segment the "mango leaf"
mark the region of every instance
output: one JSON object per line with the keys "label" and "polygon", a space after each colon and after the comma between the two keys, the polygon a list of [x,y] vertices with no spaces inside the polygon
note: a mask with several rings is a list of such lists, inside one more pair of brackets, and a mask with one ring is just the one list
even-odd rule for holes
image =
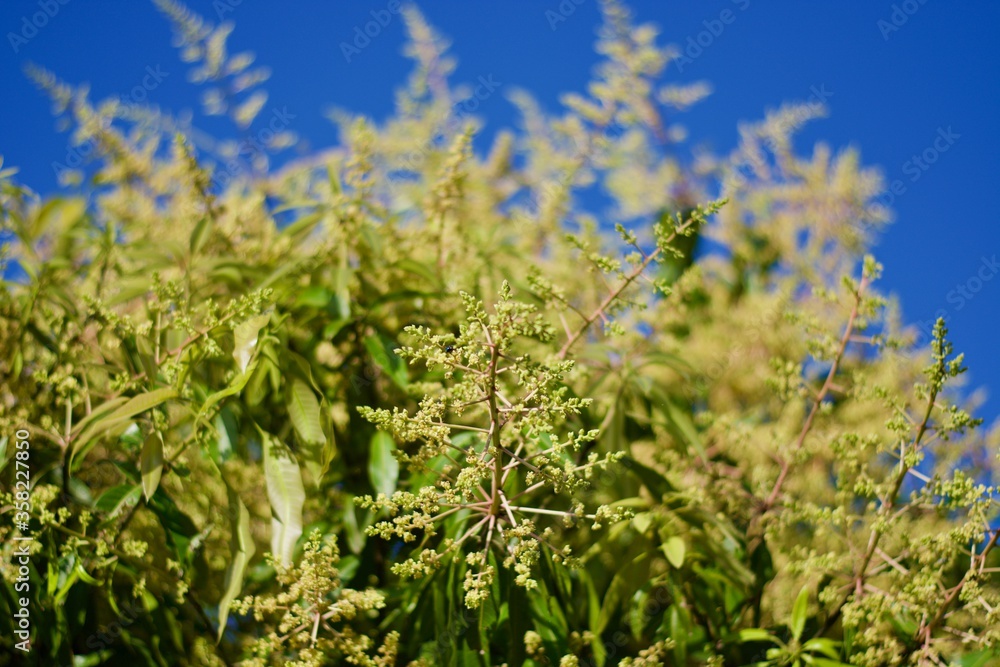
{"label": "mango leaf", "polygon": [[221,641],[227,623],[229,608],[232,602],[241,592],[246,569],[255,552],[255,546],[250,530],[250,515],[245,505],[232,487],[226,482],[229,505],[230,531],[230,563],[226,573],[222,596],[219,602],[219,625],[217,641]]}
{"label": "mango leaf", "polygon": [[[649,552],[641,551],[633,558],[625,562],[612,579],[611,583],[605,594],[596,626],[592,626],[592,631],[599,635],[604,632],[614,615],[626,600],[648,580],[649,564]],[[638,545],[634,545],[630,554],[638,550]]]}
{"label": "mango leaf", "polygon": [[157,379],[158,369],[153,347],[148,338],[144,336],[137,336],[135,340],[137,355],[146,377],[150,381],[154,381]]}
{"label": "mango leaf", "polygon": [[47,201],[39,210],[31,231],[34,237],[53,227],[59,232],[64,232],[70,229],[83,218],[86,212],[86,200],[77,197],[57,198]]}
{"label": "mango leaf", "polygon": [[86,428],[73,439],[69,461],[71,469],[75,457],[83,447],[100,434],[112,428],[120,426],[133,417],[177,396],[177,391],[172,388],[161,388],[132,398],[110,413],[90,422]]}
{"label": "mango leaf", "polygon": [[748,628],[739,630],[740,641],[745,643],[754,642],[758,642],[769,641],[767,642],[777,643],[776,638],[771,635],[767,630],[760,628]]}
{"label": "mango leaf", "polygon": [[227,407],[223,407],[212,421],[218,437],[210,443],[209,450],[214,461],[218,464],[227,461],[233,454],[238,443],[239,433],[239,427],[231,410]]}
{"label": "mango leaf", "polygon": [[272,530],[271,551],[283,565],[291,563],[295,545],[302,532],[302,509],[305,499],[305,495],[299,466],[289,450],[267,433],[261,432],[264,446],[264,463],[266,487],[272,511]]}
{"label": "mango leaf", "polygon": [[527,592],[524,587],[516,585],[512,576],[509,581],[508,597],[509,617],[509,634],[511,638],[508,654],[508,665],[522,665],[526,658],[526,649],[523,639],[526,632],[532,628],[531,615]]}
{"label": "mango leaf", "polygon": [[395,346],[389,339],[379,334],[368,335],[364,340],[365,347],[378,367],[387,374],[394,383],[401,388],[405,389],[408,384],[408,375],[405,361],[394,353]]}
{"label": "mango leaf", "polygon": [[112,518],[121,512],[124,508],[137,502],[141,493],[141,486],[130,484],[122,484],[110,488],[101,494],[95,504],[96,509]]}
{"label": "mango leaf", "polygon": [[190,566],[192,559],[191,543],[200,532],[190,517],[181,510],[166,492],[163,487],[159,487],[157,491],[147,503],[148,508],[156,515],[165,534],[167,545],[172,549],[175,559],[186,567]]}
{"label": "mango leaf", "polygon": [[358,524],[353,496],[347,495],[341,515],[341,520],[343,527],[348,548],[353,554],[360,554],[365,545],[367,539],[366,535]]}
{"label": "mango leaf", "polygon": [[290,418],[296,433],[303,443],[309,445],[322,444],[325,440],[320,418],[320,406],[315,394],[308,383],[297,377],[290,378],[286,386],[286,404]]}
{"label": "mango leaf", "polygon": [[660,546],[670,564],[675,568],[680,569],[684,563],[686,550],[686,545],[682,537],[676,536],[671,536]]}
{"label": "mango leaf", "polygon": [[392,437],[383,431],[377,431],[371,438],[368,469],[369,478],[375,491],[390,496],[396,489],[399,471],[399,464],[393,453],[396,447]]}
{"label": "mango leaf", "polygon": [[307,237],[322,219],[325,213],[321,211],[303,215],[293,222],[286,226],[281,230],[281,234],[291,238],[293,244],[297,243]]}
{"label": "mango leaf", "polygon": [[251,318],[241,323],[234,328],[234,347],[233,354],[241,373],[245,373],[257,344],[260,330],[265,326],[270,319],[269,315],[263,314]]}
{"label": "mango leaf", "polygon": [[836,660],[839,656],[838,648],[839,642],[828,638],[814,638],[807,641],[803,644],[803,650],[811,652],[820,652],[832,659]]}
{"label": "mango leaf", "polygon": [[790,625],[790,629],[794,638],[799,639],[803,631],[807,619],[809,596],[808,588],[804,587],[798,595],[794,604]]}
{"label": "mango leaf", "polygon": [[140,459],[140,466],[142,473],[142,487],[147,503],[158,487],[161,477],[164,458],[162,434],[154,430],[144,441]]}
{"label": "mango leaf", "polygon": [[192,256],[196,255],[202,248],[212,229],[213,223],[211,216],[207,215],[200,219],[194,228],[190,236],[189,243],[189,251]]}
{"label": "mango leaf", "polygon": [[258,360],[254,360],[246,370],[245,372],[235,378],[230,386],[207,397],[205,401],[199,410],[198,419],[206,415],[213,406],[223,399],[239,393],[246,386],[258,364]]}
{"label": "mango leaf", "polygon": [[647,488],[656,499],[660,499],[667,494],[676,491],[676,487],[658,472],[640,463],[629,456],[624,456],[620,461],[623,466],[631,471]]}

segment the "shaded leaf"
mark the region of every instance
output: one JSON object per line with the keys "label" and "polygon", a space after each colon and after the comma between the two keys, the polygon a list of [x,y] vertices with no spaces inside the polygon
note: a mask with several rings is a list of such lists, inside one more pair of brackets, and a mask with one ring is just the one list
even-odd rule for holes
{"label": "shaded leaf", "polygon": [[72,442],[69,462],[71,467],[74,459],[81,449],[91,440],[109,429],[120,426],[133,417],[177,396],[177,391],[172,388],[161,388],[132,398],[110,413],[91,422]]}
{"label": "shaded leaf", "polygon": [[246,569],[255,552],[255,546],[250,530],[250,515],[245,505],[232,487],[226,482],[227,493],[229,505],[230,533],[230,563],[226,573],[222,596],[219,602],[219,618],[218,641],[222,638],[227,623],[229,608],[232,602],[241,592]]}
{"label": "shaded leaf", "polygon": [[390,340],[379,334],[367,336],[364,340],[364,345],[376,365],[389,376],[392,381],[398,386],[405,389],[408,384],[408,375],[405,361],[393,352],[395,347]]}

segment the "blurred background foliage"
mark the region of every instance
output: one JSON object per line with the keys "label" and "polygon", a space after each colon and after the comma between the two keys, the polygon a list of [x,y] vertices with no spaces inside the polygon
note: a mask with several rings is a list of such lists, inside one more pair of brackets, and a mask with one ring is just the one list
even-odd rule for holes
{"label": "blurred background foliage", "polygon": [[[878,264],[863,254],[888,213],[875,203],[883,182],[849,150],[795,154],[789,137],[823,108],[791,104],[741,128],[740,147],[729,155],[680,155],[678,117],[707,93],[707,86],[671,86],[670,64],[679,54],[617,3],[607,1],[597,49],[604,59],[585,92],[565,96],[561,115],[547,115],[527,96],[516,97],[524,122],[479,156],[469,148],[478,121],[457,109],[447,45],[412,7],[404,10],[415,73],[398,93],[396,116],[384,123],[340,112],[341,146],[270,171],[267,157],[292,141],[280,128],[254,143],[239,134],[267,109],[264,70],[225,48],[232,25],[212,25],[171,0],[160,0],[196,83],[206,86],[206,112],[231,115],[237,137],[209,156],[137,105],[100,102],[38,67],[29,72],[76,129],[75,140],[97,146],[92,166],[66,177],[67,194],[42,201],[8,169],[0,173],[5,286],[0,291],[0,477],[14,490],[17,428],[30,433],[32,653],[18,653],[11,614],[3,614],[0,664],[225,664],[500,665],[995,664],[1000,615],[993,480],[998,432],[980,429],[949,388],[963,370],[940,325],[930,348],[916,348],[892,301],[877,293]],[[419,545],[366,533],[381,516],[356,501],[366,495],[421,490],[436,464],[402,465],[394,457],[416,451],[363,419],[360,406],[414,412],[447,374],[400,358],[410,324],[453,335],[466,318],[460,290],[492,306],[504,281],[558,333],[532,355],[565,355],[576,363],[562,381],[568,395],[593,400],[559,428],[600,432],[574,456],[624,454],[577,496],[632,515],[595,531],[584,525],[559,535],[580,560],[574,568],[556,562],[545,544],[531,590],[512,585],[513,572],[500,565],[487,600],[475,610],[463,604],[466,561],[459,559],[411,582],[390,572]],[[3,607],[15,609],[14,494],[2,497]],[[727,202],[702,226],[668,237],[712,200]],[[455,538],[472,520],[462,511],[441,522],[444,538]],[[557,494],[530,498],[537,508],[566,509]],[[591,211],[595,191],[607,204]]]}

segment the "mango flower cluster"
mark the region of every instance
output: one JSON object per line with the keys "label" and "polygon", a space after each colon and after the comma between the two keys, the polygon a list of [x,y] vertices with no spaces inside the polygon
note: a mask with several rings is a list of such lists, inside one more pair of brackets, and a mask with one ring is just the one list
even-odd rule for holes
{"label": "mango flower cluster", "polygon": [[[410,466],[416,478],[429,473],[431,482],[419,488],[361,499],[361,503],[388,516],[369,528],[369,534],[411,542],[422,540],[420,549],[408,560],[394,565],[393,572],[404,577],[426,576],[451,559],[464,557],[468,567],[465,584],[467,607],[476,608],[488,595],[495,577],[497,560],[515,572],[515,584],[533,589],[532,569],[546,547],[555,563],[575,564],[569,546],[555,546],[556,529],[539,525],[544,519],[557,520],[567,529],[589,520],[592,529],[629,517],[628,511],[603,505],[590,512],[575,496],[591,485],[595,471],[606,469],[622,457],[623,452],[581,454],[598,435],[597,429],[574,431],[566,425],[591,403],[589,399],[572,396],[563,380],[575,363],[545,348],[555,340],[555,330],[532,305],[515,301],[505,280],[492,314],[487,312],[482,302],[467,293],[461,294],[467,316],[457,334],[435,334],[426,327],[413,326],[406,329],[415,344],[396,351],[412,364],[423,361],[430,370],[442,369],[440,384],[430,383],[416,413],[360,407],[362,415],[402,443],[415,443],[400,450],[399,457]],[[462,526],[456,537],[446,537],[435,547],[427,546],[452,514]]]}

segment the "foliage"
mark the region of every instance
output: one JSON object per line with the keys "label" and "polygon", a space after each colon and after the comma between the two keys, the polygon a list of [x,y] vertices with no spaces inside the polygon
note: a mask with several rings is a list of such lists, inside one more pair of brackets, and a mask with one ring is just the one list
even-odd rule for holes
{"label": "foliage", "polygon": [[[182,121],[113,102],[98,103],[39,67],[30,72],[76,127],[75,140],[99,147],[92,169],[64,176],[65,191],[45,201],[0,171],[5,281],[0,297],[0,473],[5,478],[1,599],[16,608],[15,535],[31,534],[32,655],[40,664],[675,665],[990,664],[1000,639],[1000,590],[993,471],[997,432],[982,433],[954,388],[963,368],[940,321],[928,349],[916,344],[892,301],[874,291],[881,267],[864,252],[888,213],[874,203],[882,182],[852,151],[795,153],[792,133],[822,109],[790,104],[743,128],[732,154],[682,157],[686,135],[673,118],[707,94],[707,86],[663,83],[677,53],[615,2],[606,2],[597,49],[604,58],[585,94],[565,95],[563,114],[547,115],[524,93],[511,94],[525,117],[519,133],[500,132],[484,156],[475,151],[480,122],[458,112],[444,43],[413,8],[405,11],[416,69],[385,123],[340,111],[341,146],[268,173],[267,156],[289,144],[287,133],[246,154],[238,140],[205,152]],[[212,113],[230,113],[238,129],[250,128],[267,103],[250,56],[225,51],[231,25],[212,26],[172,0],[159,0]],[[18,655],[11,614],[2,615],[4,655]],[[14,490],[20,461],[31,469],[31,498]],[[31,517],[25,531],[12,523],[19,510]]]}

